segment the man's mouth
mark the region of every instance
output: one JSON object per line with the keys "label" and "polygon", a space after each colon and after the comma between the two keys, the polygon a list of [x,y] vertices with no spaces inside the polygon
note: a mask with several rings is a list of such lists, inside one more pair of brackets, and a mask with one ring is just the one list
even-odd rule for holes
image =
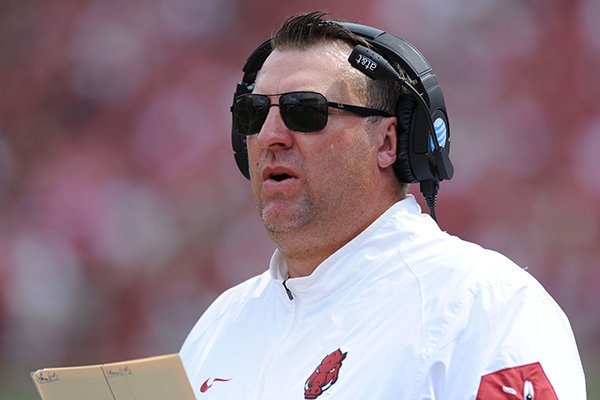
{"label": "man's mouth", "polygon": [[269,181],[282,182],[297,177],[294,172],[290,169],[286,167],[280,166],[268,166],[263,170],[262,175],[264,181]]}
{"label": "man's mouth", "polygon": [[288,179],[292,177],[288,174],[286,173],[274,173],[269,175],[269,179],[274,180],[278,182],[281,182],[287,179]]}

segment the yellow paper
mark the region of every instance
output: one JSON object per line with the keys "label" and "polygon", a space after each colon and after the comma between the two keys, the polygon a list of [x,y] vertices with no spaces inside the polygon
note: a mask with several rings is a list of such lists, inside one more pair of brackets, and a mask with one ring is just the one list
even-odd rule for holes
{"label": "yellow paper", "polygon": [[162,356],[98,365],[75,367],[42,369],[31,374],[42,400],[149,400],[196,400],[178,354],[171,354]]}

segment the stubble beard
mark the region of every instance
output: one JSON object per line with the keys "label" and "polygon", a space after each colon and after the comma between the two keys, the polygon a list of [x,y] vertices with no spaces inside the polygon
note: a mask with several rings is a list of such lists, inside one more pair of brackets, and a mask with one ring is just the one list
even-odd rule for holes
{"label": "stubble beard", "polygon": [[263,223],[268,233],[273,239],[279,235],[292,232],[309,224],[313,213],[313,202],[308,196],[304,196],[298,199],[287,199],[279,198],[257,201],[257,206]]}

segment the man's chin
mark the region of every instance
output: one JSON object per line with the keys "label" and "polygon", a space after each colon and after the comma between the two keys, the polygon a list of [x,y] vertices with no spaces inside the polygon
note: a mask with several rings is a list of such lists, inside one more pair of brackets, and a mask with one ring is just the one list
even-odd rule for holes
{"label": "man's chin", "polygon": [[288,202],[276,202],[268,205],[261,210],[261,217],[266,230],[273,233],[283,233],[290,232],[303,226],[309,222],[310,214],[306,207],[302,207],[297,204],[292,204]]}

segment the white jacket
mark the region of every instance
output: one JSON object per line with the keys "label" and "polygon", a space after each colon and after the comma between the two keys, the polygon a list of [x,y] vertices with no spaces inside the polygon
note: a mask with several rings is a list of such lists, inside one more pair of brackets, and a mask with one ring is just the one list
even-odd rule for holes
{"label": "white jacket", "polygon": [[392,399],[396,400],[505,399],[553,399],[552,390],[562,400],[586,399],[583,370],[570,325],[562,310],[534,278],[502,255],[442,232],[430,217],[422,213],[414,198],[410,197],[393,206],[362,233],[327,259],[310,276],[285,280],[288,270],[279,252],[275,251],[268,271],[225,292],[210,306],[189,334],[180,353],[198,399],[319,399]]}

